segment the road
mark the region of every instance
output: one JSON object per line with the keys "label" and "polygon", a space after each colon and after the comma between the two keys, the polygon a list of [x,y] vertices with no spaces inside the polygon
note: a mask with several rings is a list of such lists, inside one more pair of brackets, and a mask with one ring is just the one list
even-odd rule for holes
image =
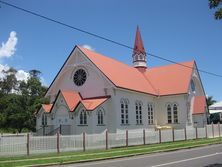
{"label": "road", "polygon": [[76,164],[64,165],[64,167],[222,167],[222,144],[217,144],[219,145],[214,145],[196,148],[190,149],[186,149],[177,151],[161,153],[158,153],[146,155],[124,158],[109,160],[91,162],[83,163]]}

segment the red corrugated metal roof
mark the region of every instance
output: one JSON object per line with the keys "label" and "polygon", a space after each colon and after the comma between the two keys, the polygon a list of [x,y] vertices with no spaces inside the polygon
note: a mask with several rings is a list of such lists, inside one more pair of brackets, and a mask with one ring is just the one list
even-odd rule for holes
{"label": "red corrugated metal roof", "polygon": [[96,97],[85,99],[82,98],[80,94],[81,93],[78,93],[74,91],[61,91],[61,93],[63,96],[71,112],[75,110],[74,109],[78,106],[78,104],[82,103],[86,110],[90,111],[95,109],[103,103],[108,99],[110,98],[109,96],[101,97]]}
{"label": "red corrugated metal roof", "polygon": [[195,96],[194,99],[193,109],[193,113],[191,114],[204,114],[206,111],[206,105],[207,107],[206,102],[206,97],[204,96]]}
{"label": "red corrugated metal roof", "polygon": [[54,104],[42,104],[42,107],[46,113],[49,113],[50,112],[53,105]]}
{"label": "red corrugated metal roof", "polygon": [[72,91],[61,91],[61,93],[63,96],[65,100],[68,107],[69,107],[70,111],[73,111],[79,102],[80,101],[82,100],[80,94],[76,92]]}
{"label": "red corrugated metal roof", "polygon": [[[87,49],[78,46],[80,49],[100,70],[114,85],[118,87],[145,93],[155,95],[165,95],[178,94],[187,93],[192,73],[195,62],[193,61],[181,63],[183,66],[180,65],[176,64],[152,68],[148,68],[143,70],[138,69],[120,62]],[[191,68],[184,67],[184,66],[188,66]]]}
{"label": "red corrugated metal roof", "polygon": [[[193,69],[195,62],[193,61],[189,61],[191,62],[184,62],[179,64],[185,65],[183,66],[176,64],[152,68],[146,70],[145,75],[147,79],[150,83],[151,84],[155,87],[157,94],[161,96],[173,94],[178,94],[187,93],[188,91],[189,86],[192,74],[192,67]],[[189,67],[191,68],[186,68]]]}
{"label": "red corrugated metal roof", "polygon": [[81,102],[86,109],[86,110],[91,111],[95,109],[100,105],[105,102],[108,98],[109,97],[100,97],[102,98],[88,99],[82,100]]}

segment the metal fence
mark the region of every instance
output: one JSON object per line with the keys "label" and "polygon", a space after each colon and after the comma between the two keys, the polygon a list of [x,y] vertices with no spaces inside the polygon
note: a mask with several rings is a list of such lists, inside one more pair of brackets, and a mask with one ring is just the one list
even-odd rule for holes
{"label": "metal fence", "polygon": [[109,133],[106,131],[100,134],[89,134],[83,133],[80,135],[65,135],[57,134],[53,136],[34,136],[30,134],[12,135],[8,135],[2,134],[0,138],[0,156],[21,155],[25,155],[45,153],[54,152],[79,151],[83,151],[93,149],[107,149],[117,147],[122,147],[127,146],[148,144],[175,141],[192,139],[220,137],[222,133],[222,124],[212,124],[207,126],[203,128],[195,128],[191,127],[183,129],[174,129],[160,130],[144,129],[134,130],[118,131],[118,133]]}

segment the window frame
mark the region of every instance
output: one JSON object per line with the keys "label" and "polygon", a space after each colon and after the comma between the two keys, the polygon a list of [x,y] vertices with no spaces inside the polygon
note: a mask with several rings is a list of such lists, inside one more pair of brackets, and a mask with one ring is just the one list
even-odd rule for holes
{"label": "window frame", "polygon": [[42,115],[42,120],[41,125],[43,126],[47,126],[48,123],[47,116],[44,112]]}
{"label": "window frame", "polygon": [[168,124],[172,124],[173,123],[172,120],[172,107],[169,103],[167,106],[167,122]]}
{"label": "window frame", "polygon": [[148,111],[147,115],[148,113],[147,119],[148,117],[148,125],[153,125],[154,123],[154,108],[152,103],[148,103],[147,107],[148,105],[147,111]]}
{"label": "window frame", "polygon": [[79,114],[79,125],[86,126],[84,125],[88,125],[87,115],[87,111],[85,109],[81,109],[81,110]]}
{"label": "window frame", "polygon": [[120,104],[120,124],[123,125],[129,125],[129,105],[128,107],[129,103],[128,99],[121,99]]}
{"label": "window frame", "polygon": [[97,125],[100,126],[105,125],[104,122],[104,114],[105,114],[103,110],[101,109],[100,108],[97,112]]}
{"label": "window frame", "polygon": [[142,102],[136,102],[135,105],[136,120],[136,125],[142,125],[143,124],[142,115]]}
{"label": "window frame", "polygon": [[173,106],[173,123],[178,123],[178,106],[179,105],[175,104]]}
{"label": "window frame", "polygon": [[179,124],[178,107],[179,105],[176,103],[172,103],[174,104],[167,104],[167,123],[170,124]]}

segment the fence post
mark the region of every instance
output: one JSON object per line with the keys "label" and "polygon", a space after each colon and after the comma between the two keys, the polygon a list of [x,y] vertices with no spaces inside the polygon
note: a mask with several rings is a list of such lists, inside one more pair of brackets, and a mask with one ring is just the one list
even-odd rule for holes
{"label": "fence post", "polygon": [[146,142],[146,138],[145,129],[143,129],[143,143],[145,146]]}
{"label": "fence post", "polygon": [[85,132],[83,132],[83,151],[85,151]]}
{"label": "fence post", "polygon": [[186,128],[185,126],[184,130],[185,142],[187,139],[187,133]]}
{"label": "fence post", "polygon": [[60,135],[58,131],[57,133],[57,152],[59,155],[60,151]]}
{"label": "fence post", "polygon": [[218,125],[219,137],[221,137],[220,128],[220,123],[218,121]]}
{"label": "fence post", "polygon": [[159,129],[159,143],[163,142],[162,141],[161,136],[161,129]]}
{"label": "fence post", "polygon": [[175,140],[174,127],[173,129],[172,127],[172,137],[173,143]]}
{"label": "fence post", "polygon": [[196,139],[198,139],[198,130],[196,125],[195,129],[196,133]]}
{"label": "fence post", "polygon": [[27,133],[27,154],[29,157],[30,153],[30,135],[31,134]]}
{"label": "fence post", "polygon": [[212,133],[214,139],[214,126],[212,122]]}
{"label": "fence post", "polygon": [[128,147],[128,130],[126,130],[126,147]]}
{"label": "fence post", "polygon": [[207,125],[205,126],[206,138],[208,138],[208,134]]}
{"label": "fence post", "polygon": [[106,138],[106,151],[108,148],[108,131],[107,129],[105,134]]}

